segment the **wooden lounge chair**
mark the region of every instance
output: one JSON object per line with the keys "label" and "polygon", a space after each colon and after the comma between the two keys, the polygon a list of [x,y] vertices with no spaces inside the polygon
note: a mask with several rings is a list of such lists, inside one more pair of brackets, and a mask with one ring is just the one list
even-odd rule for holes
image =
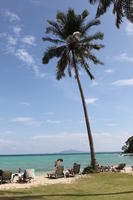
{"label": "wooden lounge chair", "polygon": [[0,184],[7,182],[10,182],[11,184],[12,180],[12,172],[11,171],[7,171],[6,169],[6,171],[0,170],[0,176],[1,174],[0,179]]}
{"label": "wooden lounge chair", "polygon": [[48,178],[60,178],[64,177],[64,172],[63,174],[64,169],[64,166],[58,166],[54,173],[49,173],[47,174]]}
{"label": "wooden lounge chair", "polygon": [[80,164],[74,163],[72,169],[69,169],[67,173],[66,172],[66,177],[73,177],[77,174],[79,174],[80,170]]}

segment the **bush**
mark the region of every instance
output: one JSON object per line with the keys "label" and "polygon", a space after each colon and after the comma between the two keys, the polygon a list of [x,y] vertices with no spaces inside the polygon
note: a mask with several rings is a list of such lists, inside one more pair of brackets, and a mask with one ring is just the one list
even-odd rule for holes
{"label": "bush", "polygon": [[84,168],[82,174],[84,174],[95,173],[95,172],[91,165],[88,165],[88,166]]}

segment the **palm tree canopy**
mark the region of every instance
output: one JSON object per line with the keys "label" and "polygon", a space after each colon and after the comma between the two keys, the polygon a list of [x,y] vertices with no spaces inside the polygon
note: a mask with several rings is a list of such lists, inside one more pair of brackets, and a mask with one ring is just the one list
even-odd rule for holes
{"label": "palm tree canopy", "polygon": [[131,22],[133,22],[133,0],[90,0],[90,3],[93,4],[98,3],[97,11],[96,13],[96,17],[98,17],[106,12],[109,7],[110,7],[112,3],[113,5],[113,13],[116,14],[116,25],[118,29],[122,21],[122,19],[124,16]]}
{"label": "palm tree canopy", "polygon": [[67,67],[69,76],[71,76],[71,71],[73,67],[72,58],[72,52],[74,52],[76,63],[83,67],[86,71],[91,79],[93,79],[94,78],[90,70],[90,68],[87,62],[87,59],[89,59],[95,64],[103,64],[92,52],[92,50],[98,50],[104,47],[102,44],[98,44],[93,41],[100,40],[102,40],[104,35],[100,32],[97,32],[96,34],[88,36],[87,32],[91,27],[96,26],[100,24],[100,20],[99,19],[95,19],[85,23],[86,18],[89,14],[87,10],[84,10],[81,14],[77,15],[75,13],[73,9],[69,9],[66,13],[61,12],[57,12],[56,19],[56,21],[51,21],[49,20],[47,21],[48,25],[46,29],[46,35],[51,35],[47,37],[46,36],[42,38],[44,42],[51,42],[53,45],[47,48],[45,52],[42,60],[43,64],[47,64],[53,58],[58,58],[58,60],[56,68],[56,77],[58,80],[65,76],[65,71]]}

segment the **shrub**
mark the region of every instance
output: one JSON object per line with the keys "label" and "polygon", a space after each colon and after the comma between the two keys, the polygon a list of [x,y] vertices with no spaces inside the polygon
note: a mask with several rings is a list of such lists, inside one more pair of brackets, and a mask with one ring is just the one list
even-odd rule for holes
{"label": "shrub", "polygon": [[95,173],[95,172],[91,165],[88,165],[88,166],[84,168],[82,174],[84,174]]}

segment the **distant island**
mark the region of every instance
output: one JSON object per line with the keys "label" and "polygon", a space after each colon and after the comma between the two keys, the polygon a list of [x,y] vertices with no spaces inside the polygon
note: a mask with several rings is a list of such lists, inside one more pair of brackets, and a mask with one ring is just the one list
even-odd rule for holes
{"label": "distant island", "polygon": [[60,154],[71,154],[84,153],[90,153],[86,151],[82,151],[71,149],[67,149],[69,150],[65,150],[57,153]]}

